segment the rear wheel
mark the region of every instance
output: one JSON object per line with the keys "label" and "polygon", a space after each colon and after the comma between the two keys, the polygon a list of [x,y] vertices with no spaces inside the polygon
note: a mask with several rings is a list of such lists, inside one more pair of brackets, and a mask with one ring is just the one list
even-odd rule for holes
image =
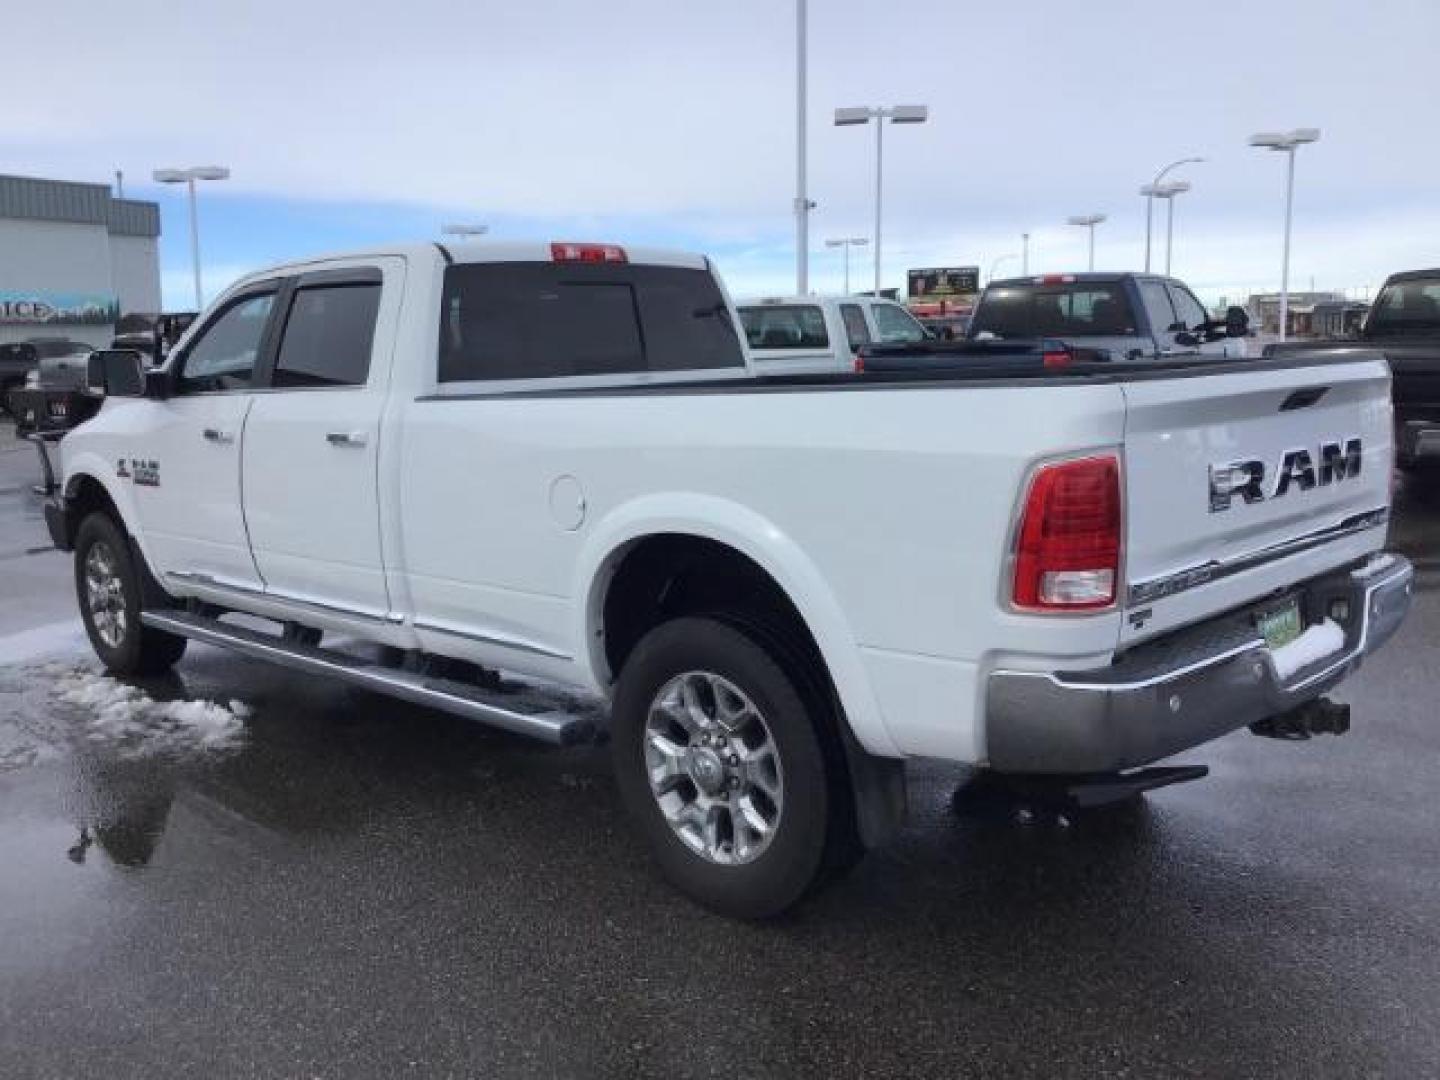
{"label": "rear wheel", "polygon": [[684,616],[655,628],[639,642],[620,675],[615,698],[612,748],[620,793],[663,873],[681,890],[711,909],[744,919],[776,916],[799,900],[821,876],[831,832],[843,827],[834,782],[819,736],[820,726],[798,683],[756,639],[717,619]]}
{"label": "rear wheel", "polygon": [[94,650],[110,674],[126,676],[159,674],[173,666],[185,652],[187,639],[142,625],[140,615],[142,608],[142,568],[138,566],[127,537],[110,515],[97,511],[85,518],[76,534],[74,569],[77,597],[83,622]]}

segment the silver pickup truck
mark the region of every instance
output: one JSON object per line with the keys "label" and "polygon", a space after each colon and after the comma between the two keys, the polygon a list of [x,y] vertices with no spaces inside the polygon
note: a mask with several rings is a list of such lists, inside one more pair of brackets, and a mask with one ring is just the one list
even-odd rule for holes
{"label": "silver pickup truck", "polygon": [[1023,277],[991,282],[981,294],[967,332],[970,339],[1053,338],[1079,348],[1102,350],[1116,361],[1132,362],[1198,355],[1219,358],[1245,358],[1249,319],[1242,308],[1231,308],[1225,320],[1214,320],[1188,287],[1174,278],[1140,273],[1077,273]]}

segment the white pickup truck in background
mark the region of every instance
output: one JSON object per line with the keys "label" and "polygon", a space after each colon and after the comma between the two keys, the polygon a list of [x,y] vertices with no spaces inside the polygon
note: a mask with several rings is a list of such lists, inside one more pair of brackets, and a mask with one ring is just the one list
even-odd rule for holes
{"label": "white pickup truck in background", "polygon": [[809,296],[738,300],[737,308],[750,352],[750,362],[756,375],[804,374],[854,371],[859,352],[869,345],[914,345],[928,340],[927,330],[900,304],[889,299],[858,296],[827,297]]}
{"label": "white pickup truck in background", "polygon": [[[617,785],[648,846],[671,881],[714,909],[753,918],[782,911],[895,827],[904,808],[904,760],[934,757],[1010,773],[1110,778],[1247,725],[1301,734],[1335,724],[1322,696],[1396,629],[1409,607],[1412,569],[1385,546],[1392,451],[1388,369],[1379,357],[1082,365],[999,374],[989,369],[762,377],[747,360],[734,309],[705,257],[585,244],[422,244],[289,264],[243,278],[195,322],[160,370],[143,372],[133,353],[104,352],[94,365],[108,395],[98,415],[62,440],[63,485],[46,512],[54,543],[74,553],[79,606],[96,653],[119,676],[163,670],[193,638],[561,743],[586,737],[584,721],[516,694],[496,670],[588,689],[608,698]],[[234,612],[274,621],[273,634],[233,622]]]}

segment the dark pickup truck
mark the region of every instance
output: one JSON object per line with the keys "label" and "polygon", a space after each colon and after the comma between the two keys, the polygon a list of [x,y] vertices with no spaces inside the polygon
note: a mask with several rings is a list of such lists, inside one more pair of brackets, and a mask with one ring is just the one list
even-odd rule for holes
{"label": "dark pickup truck", "polygon": [[1405,471],[1440,464],[1440,268],[1395,273],[1387,279],[1358,334],[1351,338],[1317,342],[1293,341],[1266,346],[1265,356],[1283,353],[1333,351],[1362,347],[1382,351],[1392,370],[1397,465]]}

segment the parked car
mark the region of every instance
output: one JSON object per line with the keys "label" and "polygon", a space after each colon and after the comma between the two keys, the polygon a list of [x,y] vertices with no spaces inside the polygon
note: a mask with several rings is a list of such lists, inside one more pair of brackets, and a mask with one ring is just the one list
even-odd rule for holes
{"label": "parked car", "polygon": [[1161,360],[1187,355],[1223,358],[1244,357],[1248,318],[1242,308],[1231,308],[1223,322],[1213,320],[1191,290],[1180,281],[1157,275],[1130,273],[1076,273],[1006,279],[989,284],[981,294],[969,324],[968,337],[1024,338],[1049,337],[1082,347],[1104,350],[1122,362]]}
{"label": "parked car", "polygon": [[33,337],[24,342],[32,346],[36,354],[40,388],[52,390],[81,391],[86,385],[89,357],[96,349],[88,343],[60,337]]}
{"label": "parked car", "polygon": [[0,344],[0,412],[15,415],[11,400],[12,392],[24,387],[28,376],[37,369],[38,359],[34,346],[27,343]]}
{"label": "parked car", "polygon": [[1397,464],[1404,471],[1440,465],[1440,268],[1395,273],[1388,278],[1366,316],[1357,337],[1324,341],[1297,341],[1271,344],[1265,348],[1265,356],[1343,352],[1359,349],[1378,349],[1385,354],[1391,368]]}
{"label": "parked car", "polygon": [[856,296],[834,297],[805,296],[741,300],[736,303],[756,374],[805,374],[852,371],[858,349],[871,343],[908,344],[928,339],[926,329],[901,304],[891,300]]}
{"label": "parked car", "polygon": [[[1246,364],[1183,359],[1002,374],[990,368],[756,378],[722,285],[704,256],[605,244],[411,245],[275,267],[235,283],[180,341],[162,370],[144,370],[135,352],[107,351],[96,360],[107,394],[99,414],[61,439],[63,486],[44,511],[54,544],[74,553],[78,606],[91,643],[107,670],[123,677],[170,668],[192,638],[561,744],[588,737],[585,718],[495,677],[497,669],[593,691],[607,700],[618,791],[658,865],[679,888],[716,909],[747,918],[777,914],[881,840],[903,819],[906,759],[936,758],[1114,792],[1166,782],[1146,765],[1241,727],[1291,737],[1344,729],[1345,708],[1322,697],[1393,633],[1409,609],[1413,572],[1405,558],[1383,553],[1390,493],[1388,371],[1378,354]],[[274,632],[226,621],[230,612],[268,619]]]}
{"label": "parked car", "polygon": [[162,363],[171,348],[196,317],[195,312],[174,312],[170,313],[130,313],[123,316],[116,323],[115,333],[110,348],[115,349],[133,349],[142,353],[152,366]]}

